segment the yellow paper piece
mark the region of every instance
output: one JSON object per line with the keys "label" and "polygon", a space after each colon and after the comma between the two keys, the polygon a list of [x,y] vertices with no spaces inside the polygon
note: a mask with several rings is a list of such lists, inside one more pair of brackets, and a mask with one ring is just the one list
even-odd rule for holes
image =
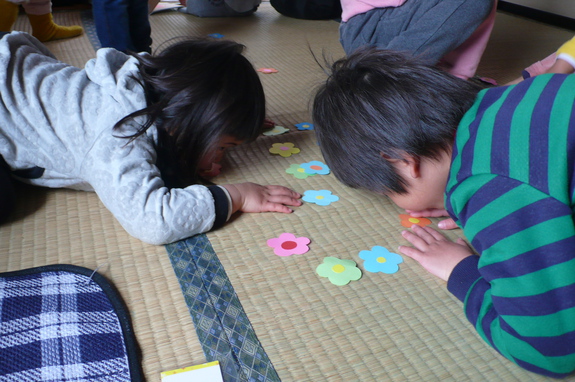
{"label": "yellow paper piece", "polygon": [[161,374],[161,382],[203,382],[207,381],[214,382],[223,382],[223,378],[220,370],[219,361],[214,361],[209,363],[163,372]]}

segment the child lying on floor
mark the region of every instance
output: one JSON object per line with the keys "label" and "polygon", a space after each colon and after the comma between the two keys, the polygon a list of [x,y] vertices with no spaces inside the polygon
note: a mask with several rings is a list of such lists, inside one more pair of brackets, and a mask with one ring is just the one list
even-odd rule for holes
{"label": "child lying on floor", "polygon": [[271,211],[288,213],[292,211],[288,206],[300,206],[299,194],[282,186],[264,186],[248,183],[203,187],[201,172],[210,170],[228,148],[255,140],[262,131],[265,112],[264,92],[257,73],[242,53],[244,46],[230,41],[186,40],[174,43],[155,56],[144,54],[130,56],[113,49],[100,49],[82,70],[60,62],[36,39],[26,33],[14,32],[0,39],[0,213],[0,219],[7,215],[15,196],[10,176],[33,185],[95,191],[103,203],[130,234],[148,243],[157,244],[168,243],[219,227],[236,211],[253,212]]}
{"label": "child lying on floor", "polygon": [[[516,84],[528,78],[547,73],[557,73],[568,74],[573,73],[575,66],[575,36],[565,43],[555,52],[544,59],[533,64],[524,70],[521,76],[506,85]],[[448,216],[447,211],[443,209],[436,209],[434,210],[413,211],[409,210],[407,212],[414,217],[437,217]],[[451,219],[445,219],[438,223],[439,228],[444,229],[452,229],[457,228],[457,224]]]}
{"label": "child lying on floor", "polygon": [[566,376],[575,370],[575,226],[573,214],[575,206],[575,75],[546,74],[525,80],[516,85],[480,90],[477,86],[402,54],[366,48],[336,62],[328,79],[315,96],[313,114],[318,141],[326,161],[338,179],[347,185],[386,195],[401,208],[415,211],[447,209],[480,257],[462,240],[451,242],[432,228],[415,226],[401,233],[414,247],[400,246],[400,251],[418,262],[431,273],[447,281],[447,289],[464,303],[465,314],[483,339],[506,357],[527,370],[552,377]]}

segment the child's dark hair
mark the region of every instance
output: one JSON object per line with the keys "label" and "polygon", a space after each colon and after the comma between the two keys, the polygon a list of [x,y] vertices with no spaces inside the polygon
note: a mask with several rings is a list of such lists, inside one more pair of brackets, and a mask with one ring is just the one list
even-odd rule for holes
{"label": "child's dark hair", "polygon": [[158,164],[164,180],[169,187],[182,187],[203,181],[198,174],[198,164],[204,154],[213,149],[222,136],[227,135],[239,140],[249,142],[255,140],[262,131],[265,115],[265,100],[263,88],[258,75],[252,65],[242,54],[245,46],[229,40],[188,39],[172,44],[156,55],[134,55],[139,62],[141,81],[146,93],[147,107],[125,117],[114,126],[118,130],[123,124],[140,116],[145,116],[146,120],[135,135],[129,136],[132,140],[145,133],[154,124],[158,130]]}
{"label": "child's dark hair", "polygon": [[312,112],[318,141],[327,164],[339,180],[350,187],[365,189],[379,193],[406,193],[406,183],[397,173],[391,162],[385,159],[402,159],[404,152],[418,159],[423,158],[436,159],[452,145],[457,127],[464,114],[471,106],[481,88],[477,85],[453,76],[416,58],[403,53],[381,50],[371,47],[364,47],[333,64],[328,78],[318,91],[314,99]]}

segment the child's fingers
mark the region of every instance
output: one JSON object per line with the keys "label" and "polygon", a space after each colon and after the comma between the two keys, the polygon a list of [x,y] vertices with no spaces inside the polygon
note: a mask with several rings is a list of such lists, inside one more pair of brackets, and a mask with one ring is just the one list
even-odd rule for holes
{"label": "child's fingers", "polygon": [[284,204],[275,203],[271,202],[267,202],[265,206],[263,212],[273,212],[288,213],[292,213],[293,211],[292,209],[288,207]]}
{"label": "child's fingers", "polygon": [[406,214],[407,212],[410,216],[417,217],[437,217],[448,216],[447,210],[443,209],[427,209],[425,210],[416,211],[412,210],[406,210]]}
{"label": "child's fingers", "polygon": [[443,239],[443,236],[439,234],[434,230],[432,228],[426,227],[421,227],[417,225],[413,225],[411,228],[414,234],[415,234],[422,239],[428,244],[430,244],[433,242]]}
{"label": "child's fingers", "polygon": [[445,236],[441,234],[441,233],[430,227],[426,226],[426,227],[421,228],[425,231],[430,235],[432,236],[435,241],[446,240]]}
{"label": "child's fingers", "polygon": [[294,191],[288,188],[283,186],[273,185],[270,185],[265,187],[268,191],[270,195],[286,195],[297,199],[301,198],[301,194]]}
{"label": "child's fingers", "polygon": [[407,256],[419,262],[419,258],[422,254],[422,252],[415,248],[407,246],[398,246],[398,251]]}
{"label": "child's fingers", "polygon": [[402,236],[419,250],[423,250],[427,248],[428,244],[425,240],[418,235],[411,231],[402,231]]}
{"label": "child's fingers", "polygon": [[438,227],[444,230],[450,230],[454,229],[459,228],[453,219],[449,218],[451,219],[446,219],[441,221],[438,223]]}
{"label": "child's fingers", "polygon": [[293,197],[289,195],[269,195],[268,198],[268,202],[276,204],[279,204],[291,206],[299,206],[303,203],[302,202],[299,198]]}

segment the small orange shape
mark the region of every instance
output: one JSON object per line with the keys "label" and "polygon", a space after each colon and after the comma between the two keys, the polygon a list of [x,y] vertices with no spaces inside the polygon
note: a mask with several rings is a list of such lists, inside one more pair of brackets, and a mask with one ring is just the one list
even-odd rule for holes
{"label": "small orange shape", "polygon": [[431,220],[421,217],[417,218],[407,214],[399,214],[399,216],[401,220],[401,225],[404,227],[409,228],[413,226],[413,225],[417,225],[421,227],[424,227],[431,224]]}

